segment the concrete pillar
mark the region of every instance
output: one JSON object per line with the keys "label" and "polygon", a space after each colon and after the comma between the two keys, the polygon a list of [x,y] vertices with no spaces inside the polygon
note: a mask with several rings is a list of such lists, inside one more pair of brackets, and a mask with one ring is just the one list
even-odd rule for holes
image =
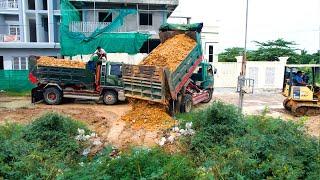
{"label": "concrete pillar", "polygon": [[288,61],[289,57],[278,57],[279,61],[283,64],[286,65],[287,63],[287,59]]}
{"label": "concrete pillar", "polygon": [[53,1],[51,0],[47,0],[48,14],[48,38],[50,43],[53,42],[54,42],[55,37],[54,32],[55,26],[56,26],[58,25],[54,23],[53,8]]}
{"label": "concrete pillar", "polygon": [[18,1],[19,13],[19,25],[20,37],[20,41],[23,42],[25,41],[24,38],[25,40],[24,35],[24,26],[25,28],[24,24],[25,26],[24,17],[24,11],[22,7],[22,4],[24,0],[20,0],[22,1]]}
{"label": "concrete pillar", "polygon": [[19,23],[22,23],[24,25],[23,28],[23,42],[30,42],[30,35],[29,26],[29,22],[28,18],[26,14],[27,4],[27,0],[21,0],[20,3],[21,1],[21,6],[19,6],[19,9],[23,10],[22,11],[20,15],[21,17],[22,15],[22,21]]}

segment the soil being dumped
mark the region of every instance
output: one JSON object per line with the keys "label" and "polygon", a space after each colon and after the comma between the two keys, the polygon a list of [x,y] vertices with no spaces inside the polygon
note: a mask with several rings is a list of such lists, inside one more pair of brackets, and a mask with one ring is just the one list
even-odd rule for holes
{"label": "soil being dumped", "polygon": [[131,105],[132,103],[132,110],[130,111],[122,117],[122,121],[123,120],[130,123],[133,129],[140,129],[142,128],[148,130],[168,129],[176,124],[176,121],[167,113],[165,105],[153,103],[155,104],[153,104],[146,102],[148,101],[136,100],[132,100]]}
{"label": "soil being dumped", "polygon": [[181,62],[183,60],[187,57],[190,52],[196,45],[196,41],[184,34],[179,34],[169,39],[163,43],[161,44],[150,53],[140,64],[141,65],[151,65],[170,68],[169,69],[173,72]]}
{"label": "soil being dumped", "polygon": [[[188,55],[191,51],[196,45],[196,41],[184,34],[179,34],[169,39],[161,44],[148,55],[139,65],[150,65],[169,68],[173,72],[177,67]],[[167,113],[165,105],[156,103],[153,103],[141,100],[133,100],[131,103],[133,109],[123,116],[122,119],[123,120],[130,123],[134,129],[139,129],[141,128],[150,130],[157,129],[167,129],[175,125],[176,121]]]}
{"label": "soil being dumped", "polygon": [[70,68],[74,68],[85,69],[86,68],[86,64],[83,62],[71,60],[61,59],[57,59],[52,57],[42,56],[37,60],[37,64],[43,66],[60,67]]}

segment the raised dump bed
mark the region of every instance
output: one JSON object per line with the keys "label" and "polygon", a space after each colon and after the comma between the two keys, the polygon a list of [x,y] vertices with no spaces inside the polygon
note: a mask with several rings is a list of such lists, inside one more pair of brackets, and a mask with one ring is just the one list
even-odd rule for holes
{"label": "raised dump bed", "polygon": [[[125,93],[125,96],[140,99],[156,102],[165,103],[172,99],[177,100],[177,95],[189,80],[194,71],[202,61],[202,52],[199,33],[195,31],[175,31],[172,30],[168,31],[164,31],[160,33],[160,38],[163,43],[150,53],[151,54],[142,61],[141,65],[123,65],[122,75]],[[184,41],[192,44],[187,47]],[[173,45],[178,46],[176,50]],[[168,50],[170,54],[166,54]],[[168,56],[171,56],[171,60]]]}

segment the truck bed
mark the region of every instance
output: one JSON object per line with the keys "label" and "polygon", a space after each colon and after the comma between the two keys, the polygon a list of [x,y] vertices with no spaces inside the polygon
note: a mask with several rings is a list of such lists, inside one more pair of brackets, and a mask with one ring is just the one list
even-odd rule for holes
{"label": "truck bed", "polygon": [[41,84],[53,83],[67,85],[75,85],[87,87],[88,89],[92,88],[92,87],[94,83],[94,73],[91,72],[86,69],[74,68],[57,67],[45,66],[36,65],[32,72]]}
{"label": "truck bed", "polygon": [[167,68],[163,68],[155,66],[135,65],[124,65],[122,73],[123,73],[123,80],[125,91],[125,95],[129,97],[151,101],[155,102],[159,102],[165,104],[167,99],[173,98],[172,99],[176,100],[178,93],[189,79],[196,68],[202,61],[202,52],[201,45],[197,44],[190,52],[188,56],[184,59],[174,71],[171,71]]}

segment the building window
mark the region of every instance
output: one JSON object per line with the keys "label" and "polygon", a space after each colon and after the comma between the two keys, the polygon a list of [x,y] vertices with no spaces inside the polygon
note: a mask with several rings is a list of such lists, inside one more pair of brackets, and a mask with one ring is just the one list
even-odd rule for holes
{"label": "building window", "polygon": [[11,69],[16,70],[27,70],[28,68],[27,69],[28,65],[27,58],[25,57],[13,57],[13,62],[12,64],[13,68]]}
{"label": "building window", "polygon": [[9,28],[9,34],[12,35],[20,35],[20,30],[19,25],[10,25]]}
{"label": "building window", "polygon": [[0,70],[3,70],[4,69],[4,65],[3,56],[0,56]]}
{"label": "building window", "polygon": [[112,13],[104,12],[99,12],[98,14],[99,18],[99,22],[112,22]]}
{"label": "building window", "polygon": [[211,45],[209,45],[209,62],[213,62],[213,46]]}
{"label": "building window", "polygon": [[147,25],[152,26],[153,23],[152,18],[152,14],[150,13],[140,13],[139,16],[139,21],[140,19],[139,24],[142,25]]}

